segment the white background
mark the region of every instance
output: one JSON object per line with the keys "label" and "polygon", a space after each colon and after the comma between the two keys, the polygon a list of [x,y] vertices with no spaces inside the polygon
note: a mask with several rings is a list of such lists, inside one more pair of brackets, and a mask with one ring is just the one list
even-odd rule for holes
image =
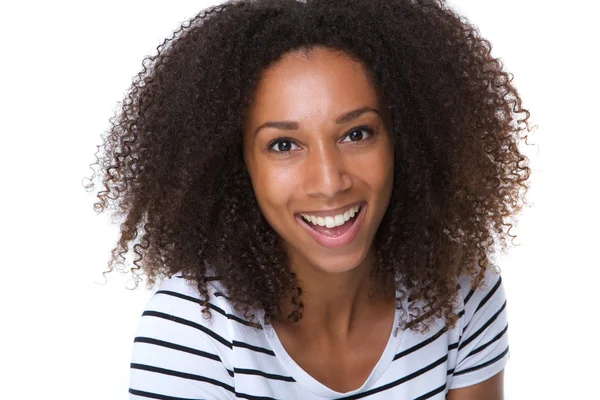
{"label": "white background", "polygon": [[[107,0],[100,2],[35,1],[3,2],[0,6],[0,140],[1,265],[3,274],[0,293],[0,397],[7,399],[125,399],[128,386],[128,366],[132,342],[142,308],[151,293],[142,288],[135,291],[126,289],[127,276],[112,274],[104,286],[102,274],[119,230],[106,215],[97,216],[91,207],[94,199],[82,186],[101,135],[144,58],[183,21],[207,6],[211,2]],[[499,259],[509,302],[511,359],[506,369],[506,399],[598,399],[597,379],[600,372],[600,340],[597,328],[600,287],[600,263],[597,258],[599,217],[597,193],[600,151],[598,60],[598,9],[595,1],[454,0],[450,3],[479,27],[483,35],[493,43],[493,55],[501,58],[532,115],[530,124],[539,126],[528,141],[536,145],[522,149],[530,156],[533,172],[528,200],[532,207],[524,209],[516,230],[518,246]]]}

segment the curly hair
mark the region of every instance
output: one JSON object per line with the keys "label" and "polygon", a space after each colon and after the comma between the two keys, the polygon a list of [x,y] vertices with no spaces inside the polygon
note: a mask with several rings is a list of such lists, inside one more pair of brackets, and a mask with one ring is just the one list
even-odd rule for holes
{"label": "curly hair", "polygon": [[373,243],[377,259],[371,274],[377,292],[395,285],[401,297],[412,300],[401,318],[404,327],[425,331],[433,318],[443,318],[449,328],[457,322],[457,278],[463,273],[472,276],[473,288],[481,285],[497,243],[505,250],[515,216],[523,207],[529,175],[528,160],[518,149],[519,140],[527,139],[529,114],[501,61],[491,56],[491,45],[470,22],[439,0],[235,0],[206,9],[185,23],[157,48],[157,54],[145,58],[142,71],[138,73],[98,147],[91,186],[100,169],[103,188],[97,192],[96,211],[110,210],[124,220],[106,272],[125,269],[126,255],[133,251],[133,265],[127,269],[138,283],[145,278],[149,286],[180,271],[197,285],[206,315],[210,317],[208,283],[220,278],[231,302],[252,322],[258,309],[270,320],[283,317],[283,299],[292,291],[295,310],[287,319],[298,320],[302,314],[301,289],[279,238],[260,212],[243,158],[243,122],[263,70],[287,53],[320,46],[344,52],[362,63],[370,75],[386,113],[395,148],[394,186],[389,204]]}

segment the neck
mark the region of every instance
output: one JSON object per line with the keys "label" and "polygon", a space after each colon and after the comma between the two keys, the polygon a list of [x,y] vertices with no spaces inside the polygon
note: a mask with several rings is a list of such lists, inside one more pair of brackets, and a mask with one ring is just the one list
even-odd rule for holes
{"label": "neck", "polygon": [[299,299],[303,304],[302,318],[298,322],[291,324],[287,323],[286,317],[293,308],[288,297],[284,305],[284,315],[280,324],[286,325],[286,329],[291,329],[301,336],[303,332],[308,336],[323,335],[339,339],[347,339],[360,326],[364,327],[372,318],[379,318],[392,308],[391,302],[395,303],[395,296],[371,297],[369,294],[372,287],[370,276],[374,257],[371,253],[364,262],[351,270],[340,273],[331,273],[297,262],[292,262],[292,268],[296,274],[303,293]]}

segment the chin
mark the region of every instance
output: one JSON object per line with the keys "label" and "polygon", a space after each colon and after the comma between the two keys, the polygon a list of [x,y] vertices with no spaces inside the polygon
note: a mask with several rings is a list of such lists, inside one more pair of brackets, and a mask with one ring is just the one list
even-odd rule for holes
{"label": "chin", "polygon": [[324,255],[321,257],[315,257],[316,253],[312,252],[313,257],[306,257],[307,262],[320,272],[335,274],[343,273],[351,271],[359,267],[365,260],[368,252],[363,250],[364,251],[352,251],[351,254],[329,255]]}

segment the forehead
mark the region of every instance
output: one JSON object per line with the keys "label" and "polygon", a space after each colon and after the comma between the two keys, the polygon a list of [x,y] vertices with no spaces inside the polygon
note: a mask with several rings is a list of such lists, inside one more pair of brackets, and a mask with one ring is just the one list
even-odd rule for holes
{"label": "forehead", "polygon": [[314,117],[319,114],[335,116],[349,110],[367,106],[378,108],[378,99],[375,90],[363,65],[344,53],[323,48],[316,48],[307,53],[299,51],[288,53],[264,71],[258,84],[253,102],[249,111],[249,122],[259,122],[253,120],[274,117],[281,118],[300,119],[304,116]]}

